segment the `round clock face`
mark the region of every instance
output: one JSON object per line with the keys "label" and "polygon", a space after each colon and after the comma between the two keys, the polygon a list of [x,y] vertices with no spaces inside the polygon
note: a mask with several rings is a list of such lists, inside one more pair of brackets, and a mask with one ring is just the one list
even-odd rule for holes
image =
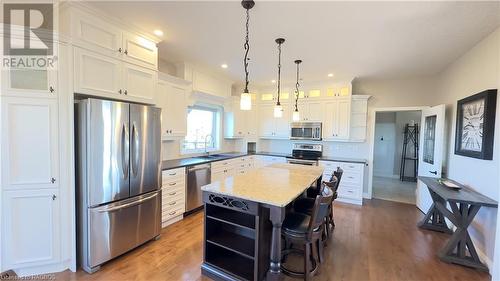
{"label": "round clock face", "polygon": [[462,120],[462,135],[461,148],[462,150],[475,151],[479,152],[482,150],[483,138],[484,111],[485,99],[480,100],[474,101],[469,103],[463,104],[462,109],[463,113]]}

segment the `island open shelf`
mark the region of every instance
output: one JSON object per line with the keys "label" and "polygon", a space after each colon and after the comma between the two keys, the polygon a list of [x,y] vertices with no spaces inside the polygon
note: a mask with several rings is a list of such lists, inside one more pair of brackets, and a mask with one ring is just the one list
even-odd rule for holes
{"label": "island open shelf", "polygon": [[204,274],[216,280],[263,280],[265,275],[269,268],[269,258],[270,240],[272,228],[269,218],[269,209],[261,208],[255,203],[225,196],[221,197],[217,195],[204,192],[205,212],[204,262],[201,268]]}

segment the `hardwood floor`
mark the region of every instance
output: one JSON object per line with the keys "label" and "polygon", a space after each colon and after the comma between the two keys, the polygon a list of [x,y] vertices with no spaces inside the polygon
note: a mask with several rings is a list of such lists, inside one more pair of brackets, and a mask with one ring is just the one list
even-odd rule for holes
{"label": "hardwood floor", "polygon": [[[364,201],[364,207],[335,203],[335,219],[337,227],[325,253],[326,261],[321,267],[319,274],[312,280],[351,280],[356,281],[379,280],[413,280],[417,281],[430,280],[469,280],[482,281],[490,280],[490,276],[486,273],[455,265],[443,263],[437,257],[436,252],[443,246],[448,235],[419,229],[415,225],[424,215],[413,205],[373,199]],[[164,229],[161,238],[157,241],[153,241],[119,258],[104,265],[101,270],[91,275],[87,274],[80,270],[75,273],[67,271],[55,275],[57,280],[205,280],[211,280],[201,276],[200,267],[202,259],[202,213],[198,213]],[[288,278],[284,280],[299,280]]]}

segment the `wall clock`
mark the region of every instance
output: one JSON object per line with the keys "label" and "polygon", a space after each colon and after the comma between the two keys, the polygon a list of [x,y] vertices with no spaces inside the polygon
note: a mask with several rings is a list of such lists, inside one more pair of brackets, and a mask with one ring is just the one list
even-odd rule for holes
{"label": "wall clock", "polygon": [[493,152],[496,105],[496,101],[497,89],[491,89],[463,99],[457,102],[456,136],[455,139],[455,154],[481,159],[492,160]]}

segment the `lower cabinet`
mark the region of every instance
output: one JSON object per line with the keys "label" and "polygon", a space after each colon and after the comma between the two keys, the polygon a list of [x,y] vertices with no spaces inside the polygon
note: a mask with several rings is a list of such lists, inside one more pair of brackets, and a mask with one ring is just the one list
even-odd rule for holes
{"label": "lower cabinet", "polygon": [[40,266],[59,262],[61,254],[60,243],[61,238],[60,203],[58,189],[46,189],[44,190],[12,190],[3,192],[2,228],[3,248],[2,267],[5,269],[17,269]]}
{"label": "lower cabinet", "polygon": [[178,168],[174,169],[166,170],[162,172],[162,227],[166,227],[166,226],[178,221],[181,220],[185,211],[186,191],[186,181],[185,168]]}
{"label": "lower cabinet", "polygon": [[261,155],[255,155],[255,166],[257,167],[261,167],[266,166],[277,163],[285,163],[287,162],[286,157],[275,156]]}
{"label": "lower cabinet", "polygon": [[339,167],[343,170],[343,174],[341,180],[338,190],[338,197],[336,200],[338,201],[355,204],[362,205],[362,200],[364,180],[364,164],[362,163],[337,162],[331,161],[319,161],[320,166],[324,167],[323,180],[328,180],[332,175]]}

